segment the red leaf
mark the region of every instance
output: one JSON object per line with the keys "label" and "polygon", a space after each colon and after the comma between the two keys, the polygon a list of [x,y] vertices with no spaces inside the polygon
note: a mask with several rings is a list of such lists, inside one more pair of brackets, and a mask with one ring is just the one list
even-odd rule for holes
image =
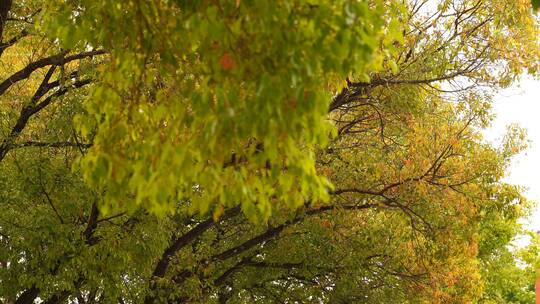
{"label": "red leaf", "polygon": [[221,58],[220,60],[220,64],[223,70],[227,71],[232,70],[235,66],[235,62],[232,56],[228,53],[224,53]]}

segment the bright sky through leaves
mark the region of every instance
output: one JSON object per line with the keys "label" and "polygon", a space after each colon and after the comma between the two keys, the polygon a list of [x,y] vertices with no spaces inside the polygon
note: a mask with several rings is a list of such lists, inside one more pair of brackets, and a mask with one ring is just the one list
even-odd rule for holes
{"label": "bright sky through leaves", "polygon": [[[494,97],[493,111],[496,115],[491,128],[485,131],[486,140],[496,145],[504,134],[507,125],[512,124],[516,124],[527,129],[528,138],[530,141],[529,148],[515,158],[511,166],[507,181],[513,184],[519,185],[527,188],[526,192],[529,199],[538,202],[540,201],[540,121],[539,117],[540,111],[540,80],[536,80],[526,76],[525,78],[517,84],[509,88],[502,91]],[[535,231],[540,231],[540,206],[536,210],[527,221],[528,226]]]}

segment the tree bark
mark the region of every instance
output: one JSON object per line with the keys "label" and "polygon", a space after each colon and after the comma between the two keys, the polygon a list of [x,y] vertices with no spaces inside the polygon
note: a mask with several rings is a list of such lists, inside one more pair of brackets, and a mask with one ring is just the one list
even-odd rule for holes
{"label": "tree bark", "polygon": [[3,38],[3,34],[5,26],[5,24],[7,20],[9,11],[10,11],[12,4],[12,0],[0,0],[0,42],[1,42]]}

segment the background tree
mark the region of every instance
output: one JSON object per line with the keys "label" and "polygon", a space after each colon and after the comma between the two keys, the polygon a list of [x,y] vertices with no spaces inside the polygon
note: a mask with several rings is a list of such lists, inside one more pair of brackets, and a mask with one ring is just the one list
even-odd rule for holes
{"label": "background tree", "polygon": [[506,246],[502,246],[495,250],[489,256],[482,258],[482,274],[486,278],[485,291],[479,302],[482,303],[530,303],[535,301],[535,282],[537,277],[538,261],[538,236],[532,237],[532,243],[525,247]]}

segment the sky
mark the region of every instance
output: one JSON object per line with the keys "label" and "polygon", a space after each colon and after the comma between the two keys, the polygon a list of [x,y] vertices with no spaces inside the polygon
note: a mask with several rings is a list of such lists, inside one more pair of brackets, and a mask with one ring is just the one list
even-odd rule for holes
{"label": "sky", "polygon": [[501,91],[494,97],[493,104],[493,111],[496,117],[491,127],[484,134],[487,141],[496,145],[505,133],[506,126],[513,123],[516,123],[527,130],[528,138],[530,142],[529,148],[516,157],[511,165],[509,174],[506,178],[506,182],[526,187],[526,196],[532,200],[538,202],[538,206],[532,216],[525,220],[525,224],[531,229],[535,231],[540,231],[540,80],[536,80],[529,77],[524,77],[519,83],[507,89]]}

